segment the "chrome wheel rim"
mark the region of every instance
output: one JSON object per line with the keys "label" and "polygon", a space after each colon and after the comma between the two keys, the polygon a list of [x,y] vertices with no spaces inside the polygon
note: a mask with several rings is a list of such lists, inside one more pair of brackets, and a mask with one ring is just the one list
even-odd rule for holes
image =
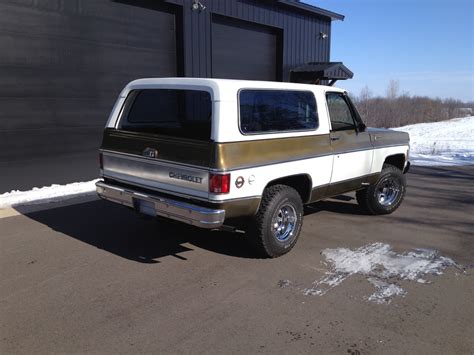
{"label": "chrome wheel rim", "polygon": [[377,197],[379,204],[386,207],[392,205],[397,202],[400,195],[401,189],[400,184],[396,180],[392,178],[385,178],[378,186],[377,193]]}
{"label": "chrome wheel rim", "polygon": [[275,214],[272,223],[272,232],[274,236],[278,241],[282,242],[286,241],[293,236],[296,227],[297,221],[297,216],[295,208],[291,204],[286,204],[281,206]]}

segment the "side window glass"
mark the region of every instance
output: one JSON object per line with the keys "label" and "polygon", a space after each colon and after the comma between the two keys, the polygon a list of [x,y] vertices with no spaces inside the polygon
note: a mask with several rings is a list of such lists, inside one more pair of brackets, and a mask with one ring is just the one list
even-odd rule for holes
{"label": "side window glass", "polygon": [[355,129],[356,125],[351,111],[343,95],[339,93],[327,93],[326,97],[332,128],[333,131],[348,130]]}
{"label": "side window glass", "polygon": [[247,134],[274,132],[282,132],[311,130],[317,128],[318,124],[318,119],[316,103],[313,93],[304,91],[268,90],[253,90],[247,89],[241,91],[239,96],[240,108],[240,126],[242,133]]}

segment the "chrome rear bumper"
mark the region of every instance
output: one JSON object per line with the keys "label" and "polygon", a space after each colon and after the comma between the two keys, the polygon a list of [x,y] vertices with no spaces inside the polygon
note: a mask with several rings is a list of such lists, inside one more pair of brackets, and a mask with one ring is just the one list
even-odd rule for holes
{"label": "chrome rear bumper", "polygon": [[141,192],[130,189],[108,184],[102,181],[96,182],[96,189],[99,196],[106,200],[124,205],[135,209],[142,213],[165,217],[199,227],[209,229],[219,228],[223,225],[225,217],[225,210],[219,210],[211,209],[166,198],[150,194],[145,194]]}

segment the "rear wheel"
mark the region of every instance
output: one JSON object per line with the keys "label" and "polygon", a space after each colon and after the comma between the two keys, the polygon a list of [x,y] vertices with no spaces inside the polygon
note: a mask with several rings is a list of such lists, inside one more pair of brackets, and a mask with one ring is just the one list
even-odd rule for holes
{"label": "rear wheel", "polygon": [[278,257],[290,251],[296,243],[301,230],[303,217],[303,205],[300,196],[296,190],[286,185],[275,185],[268,188],[264,191],[260,208],[254,220],[254,225],[251,231],[249,231],[249,240],[258,253],[265,257]]}
{"label": "rear wheel", "polygon": [[395,211],[401,204],[405,195],[406,189],[406,180],[404,175],[401,170],[394,166],[389,164],[385,164],[382,170],[381,174],[377,183],[363,190],[356,191],[356,197],[359,204],[363,209],[369,213],[374,215],[389,214]]}

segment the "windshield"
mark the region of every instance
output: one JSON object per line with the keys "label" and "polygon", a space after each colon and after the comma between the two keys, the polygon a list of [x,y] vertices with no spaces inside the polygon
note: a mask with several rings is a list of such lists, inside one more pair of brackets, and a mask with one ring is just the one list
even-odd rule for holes
{"label": "windshield", "polygon": [[142,132],[184,138],[200,140],[210,140],[211,130],[211,126],[212,106],[210,93],[205,91],[173,89],[145,89],[141,90],[135,90],[130,93],[126,101],[124,114],[120,123],[119,129],[129,131]]}

